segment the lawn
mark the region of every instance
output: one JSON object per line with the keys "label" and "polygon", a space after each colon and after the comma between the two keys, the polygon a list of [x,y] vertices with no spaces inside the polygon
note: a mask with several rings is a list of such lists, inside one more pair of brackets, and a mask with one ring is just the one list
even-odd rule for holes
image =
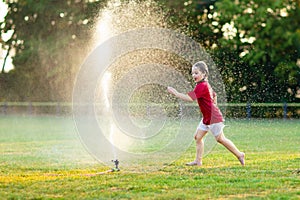
{"label": "lawn", "polygon": [[203,167],[186,167],[185,163],[192,160],[194,156],[194,144],[182,154],[180,158],[160,170],[144,172],[122,169],[122,163],[120,163],[121,171],[93,176],[88,175],[109,170],[113,166],[106,166],[98,162],[85,150],[78,137],[74,123],[71,117],[36,116],[31,117],[13,116],[0,116],[0,199],[7,199],[300,199],[300,120],[293,119],[283,120],[263,120],[227,119],[225,133],[240,149],[246,153],[246,166],[242,167],[236,159],[222,145],[218,145],[204,158]]}

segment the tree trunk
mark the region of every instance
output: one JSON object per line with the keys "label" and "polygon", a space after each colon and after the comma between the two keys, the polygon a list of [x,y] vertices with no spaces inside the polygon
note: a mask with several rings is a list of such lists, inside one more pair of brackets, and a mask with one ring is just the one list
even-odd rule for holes
{"label": "tree trunk", "polygon": [[2,68],[1,73],[5,73],[4,69],[5,70],[6,61],[9,55],[10,49],[11,51],[11,47],[9,44],[9,47],[7,51],[6,55],[4,59]]}

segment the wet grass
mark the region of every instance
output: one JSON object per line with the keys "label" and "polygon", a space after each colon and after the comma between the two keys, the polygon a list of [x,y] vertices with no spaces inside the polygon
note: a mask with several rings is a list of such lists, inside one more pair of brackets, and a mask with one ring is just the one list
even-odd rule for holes
{"label": "wet grass", "polygon": [[32,117],[0,116],[0,199],[300,199],[299,189],[300,185],[300,120],[227,120],[225,134],[242,150],[246,152],[247,163],[245,167],[240,166],[237,160],[221,145],[217,145],[210,154],[206,156],[202,167],[187,167],[183,164],[194,158],[194,148],[193,144],[178,160],[159,170],[148,172],[130,171],[123,169],[120,162],[121,171],[94,176],[88,176],[97,172],[107,171],[109,167],[100,164],[93,159],[85,150],[78,139],[72,119],[59,117]]}

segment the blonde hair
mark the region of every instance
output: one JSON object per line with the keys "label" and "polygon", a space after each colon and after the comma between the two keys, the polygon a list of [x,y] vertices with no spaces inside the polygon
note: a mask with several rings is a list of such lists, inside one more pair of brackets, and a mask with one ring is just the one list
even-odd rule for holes
{"label": "blonde hair", "polygon": [[207,65],[204,61],[199,61],[197,62],[192,66],[198,69],[200,69],[198,70],[205,74],[205,78],[207,79],[209,75],[209,73]]}

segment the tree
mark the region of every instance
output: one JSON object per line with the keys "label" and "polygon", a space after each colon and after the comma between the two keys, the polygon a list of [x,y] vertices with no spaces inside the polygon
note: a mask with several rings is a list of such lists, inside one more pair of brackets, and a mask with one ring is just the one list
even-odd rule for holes
{"label": "tree", "polygon": [[296,97],[297,92],[300,93],[300,69],[299,65],[300,45],[300,2],[293,0],[267,1],[261,0],[245,0],[241,1],[223,0],[211,1],[207,0],[197,1],[183,1],[181,7],[177,4],[172,7],[178,10],[173,13],[177,13],[186,33],[198,41],[210,52],[220,69],[226,88],[229,102],[244,102],[248,101],[263,102],[300,101]]}
{"label": "tree", "polygon": [[71,98],[73,84],[76,72],[86,53],[87,43],[91,37],[89,29],[94,20],[99,8],[99,2],[86,3],[85,1],[75,0],[62,1],[58,0],[33,0],[11,1],[6,1],[9,8],[5,21],[1,24],[2,29],[1,34],[14,29],[14,34],[12,38],[3,44],[15,51],[13,62],[15,69],[7,74],[1,73],[1,83],[2,99],[6,100],[23,101],[69,101]]}
{"label": "tree", "polygon": [[[232,65],[224,65],[231,71],[236,71],[241,76],[229,76],[230,83],[239,83],[239,89],[245,98],[241,100],[266,102],[291,101],[295,101],[295,95],[300,79],[300,70],[296,63],[299,56],[299,40],[300,42],[299,31],[300,18],[299,11],[299,4],[292,0],[272,1],[240,1],[236,2],[225,0],[216,3],[218,16],[218,24],[215,28],[219,29],[223,36],[218,41],[219,49],[217,49],[218,53],[231,51],[236,53],[234,60],[239,62]],[[293,95],[290,95],[288,91],[292,91]]]}
{"label": "tree", "polygon": [[[175,1],[157,0],[169,10],[169,14],[166,18],[173,28],[183,31],[198,42],[210,52],[221,72],[226,88],[229,102],[243,102],[252,101],[259,102],[300,101],[296,94],[300,95],[300,27],[300,3],[295,0],[266,1],[262,0],[193,0],[187,1],[183,0]],[[12,1],[6,0],[9,10],[4,22],[0,25],[2,34],[10,30],[14,30],[14,35],[8,42],[1,42],[15,52],[14,61],[15,69],[7,74],[0,73],[0,94],[3,101],[4,95],[6,100],[33,101],[70,101],[75,75],[86,53],[85,49],[91,36],[91,28],[101,7],[106,1],[68,0],[64,1],[54,0],[32,0]]]}

